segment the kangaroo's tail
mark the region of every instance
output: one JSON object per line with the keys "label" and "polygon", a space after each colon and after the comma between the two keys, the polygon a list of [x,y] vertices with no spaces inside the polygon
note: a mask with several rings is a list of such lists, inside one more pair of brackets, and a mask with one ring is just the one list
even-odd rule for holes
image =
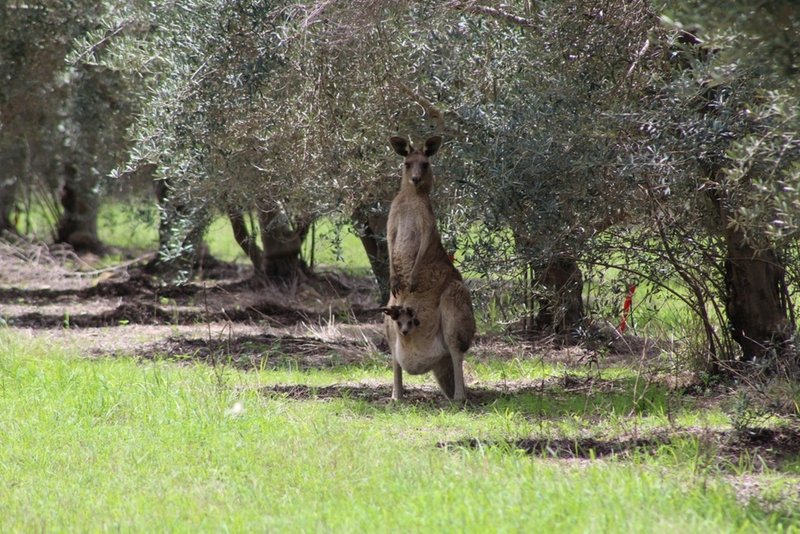
{"label": "kangaroo's tail", "polygon": [[449,356],[442,359],[433,369],[433,373],[440,387],[448,399],[452,399],[455,392],[455,378],[452,360]]}

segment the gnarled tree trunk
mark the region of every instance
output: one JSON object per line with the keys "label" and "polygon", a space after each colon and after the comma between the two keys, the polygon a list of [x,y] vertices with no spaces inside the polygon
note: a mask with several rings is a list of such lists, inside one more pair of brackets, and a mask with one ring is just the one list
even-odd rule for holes
{"label": "gnarled tree trunk", "polygon": [[361,241],[366,253],[374,275],[377,281],[380,294],[380,303],[388,303],[389,295],[389,279],[390,275],[388,245],[386,235],[386,229],[388,218],[388,212],[381,210],[374,206],[359,206],[353,213],[352,218],[355,230]]}
{"label": "gnarled tree trunk", "polygon": [[70,113],[70,152],[63,169],[64,181],[61,192],[61,202],[63,209],[56,231],[56,242],[71,244],[76,251],[98,253],[103,250],[97,234],[97,219],[99,208],[99,198],[98,187],[103,165],[98,165],[105,155],[102,136],[104,115],[108,118],[103,108],[108,105],[100,90],[101,84],[94,69],[83,67],[76,75],[73,81],[73,92]]}
{"label": "gnarled tree trunk", "polygon": [[17,182],[14,177],[7,177],[5,178],[0,178],[0,234],[7,232],[15,232],[16,229],[12,217],[15,205],[15,201]]}
{"label": "gnarled tree trunk", "polygon": [[16,194],[24,166],[24,161],[25,157],[24,150],[19,146],[4,147],[0,155],[0,189],[0,233],[5,232],[16,232],[16,228],[12,216],[15,208],[16,198]]}
{"label": "gnarled tree trunk", "polygon": [[154,182],[159,208],[159,249],[155,258],[147,264],[144,270],[156,275],[168,283],[183,283],[191,279],[194,273],[202,267],[205,250],[203,240],[203,236],[208,224],[208,215],[204,209],[183,200],[172,179],[161,179]]}
{"label": "gnarled tree trunk", "polygon": [[63,211],[57,230],[56,241],[70,244],[78,251],[101,252],[103,248],[97,234],[97,220],[100,203],[100,188],[105,177],[127,157],[127,142],[126,131],[133,115],[130,104],[125,98],[125,90],[119,74],[99,66],[81,65],[73,78],[67,137],[70,145],[64,171],[65,182],[62,189],[61,200]]}
{"label": "gnarled tree trunk", "polygon": [[263,259],[261,273],[268,278],[287,279],[295,278],[306,268],[301,258],[301,246],[312,223],[304,221],[291,221],[278,209],[259,211],[259,217],[263,250]]}
{"label": "gnarled tree trunk", "polygon": [[305,265],[301,257],[301,246],[311,226],[311,221],[294,221],[290,223],[287,217],[278,209],[263,210],[258,212],[260,247],[253,228],[248,228],[244,212],[231,209],[228,213],[235,239],[253,264],[255,277],[267,280],[273,279],[284,280],[295,278],[305,270]]}
{"label": "gnarled tree trunk", "polygon": [[535,330],[569,336],[585,317],[582,294],[583,288],[583,280],[582,273],[576,260],[570,256],[556,256],[547,263],[534,270],[541,295],[539,299],[539,309],[533,322]]}
{"label": "gnarled tree trunk", "polygon": [[61,191],[62,215],[58,223],[56,234],[56,242],[70,244],[76,251],[100,253],[103,248],[97,233],[97,219],[99,207],[99,199],[96,189],[98,177],[90,176],[91,172],[88,168],[81,171],[71,163],[66,163],[64,170],[65,181]]}
{"label": "gnarled tree trunk", "polygon": [[725,269],[727,291],[726,300],[726,309],[733,339],[742,347],[744,361],[755,361],[768,356],[786,357],[794,354],[792,340],[795,328],[788,316],[788,293],[785,280],[785,269],[774,250],[756,250],[746,242],[742,233],[730,227],[726,232],[727,251]]}
{"label": "gnarled tree trunk", "polygon": [[731,336],[741,348],[743,362],[753,362],[773,355],[774,364],[788,363],[785,358],[797,358],[792,336],[797,328],[790,318],[790,305],[785,278],[785,268],[774,248],[756,248],[747,239],[742,229],[730,224],[732,216],[718,190],[710,189],[708,194],[714,206],[726,242],[725,271],[726,294],[725,302]]}

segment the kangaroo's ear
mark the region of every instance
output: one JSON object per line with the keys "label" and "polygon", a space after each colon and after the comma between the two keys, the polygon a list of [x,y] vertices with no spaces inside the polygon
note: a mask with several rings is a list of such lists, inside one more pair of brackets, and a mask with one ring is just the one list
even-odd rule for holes
{"label": "kangaroo's ear", "polygon": [[408,140],[402,137],[396,136],[392,136],[390,139],[390,143],[395,152],[400,155],[404,157],[408,156],[410,152],[410,146]]}
{"label": "kangaroo's ear", "polygon": [[439,149],[441,145],[442,141],[442,137],[437,135],[438,136],[432,136],[425,141],[424,155],[428,157],[432,157]]}

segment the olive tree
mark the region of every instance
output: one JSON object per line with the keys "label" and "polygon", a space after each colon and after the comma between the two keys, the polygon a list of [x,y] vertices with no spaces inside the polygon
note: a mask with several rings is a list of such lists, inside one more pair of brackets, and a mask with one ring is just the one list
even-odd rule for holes
{"label": "olive tree", "polygon": [[4,161],[0,200],[0,218],[3,229],[15,228],[10,218],[20,200],[20,193],[29,200],[35,191],[39,201],[50,207],[56,222],[54,241],[67,243],[79,250],[100,251],[96,224],[102,180],[125,156],[125,130],[131,116],[126,90],[114,73],[102,68],[66,61],[75,40],[92,29],[98,16],[114,10],[114,2],[99,3],[6,2],[0,12],[0,48],[3,58],[1,70],[4,81],[0,94],[0,116],[3,122],[0,144],[0,152]]}
{"label": "olive tree", "polygon": [[[293,258],[309,222],[322,215],[354,219],[379,279],[385,278],[384,220],[397,183],[396,161],[384,143],[389,134],[411,135],[417,141],[434,132],[445,135],[433,198],[447,248],[465,248],[464,268],[519,286],[533,280],[536,298],[518,299],[520,311],[545,331],[572,332],[584,317],[583,272],[614,268],[650,282],[686,304],[702,323],[711,367],[740,356],[749,361],[773,353],[792,355],[795,326],[791,311],[788,255],[796,248],[797,165],[796,90],[791,52],[770,55],[777,43],[744,24],[708,30],[703,40],[680,26],[678,8],[666,19],[647,1],[568,2],[510,3],[462,1],[436,2],[261,2],[196,0],[188,5],[141,6],[108,27],[99,39],[128,24],[104,64],[142,78],[142,110],[132,163],[154,163],[164,190],[163,224],[162,257],[186,258],[213,209],[230,215],[237,239],[260,271],[286,253]],[[262,245],[256,246],[255,229],[262,231]]]}
{"label": "olive tree", "polygon": [[[641,205],[652,222],[641,237],[674,270],[691,292],[695,312],[702,318],[709,348],[708,368],[719,371],[730,367],[733,360],[783,365],[796,359],[796,347],[793,340],[796,329],[789,292],[792,282],[786,270],[797,241],[791,218],[785,215],[796,200],[796,172],[800,146],[794,136],[798,126],[796,80],[786,74],[782,55],[774,55],[773,44],[785,37],[765,37],[743,22],[698,30],[676,19],[687,14],[677,9],[665,23],[675,29],[671,35],[671,69],[654,83],[650,105],[639,113],[643,129],[651,135],[632,164],[649,170],[647,202]],[[723,21],[751,5],[744,1],[720,16]]]}
{"label": "olive tree", "polygon": [[75,30],[74,21],[66,9],[45,3],[29,2],[5,2],[0,10],[0,72],[3,82],[0,88],[0,158],[2,165],[0,172],[0,230],[15,231],[17,226],[12,219],[19,211],[20,194],[31,190],[35,181],[46,181],[46,190],[54,190],[57,185],[51,176],[58,172],[55,162],[63,145],[63,136],[59,133],[58,126],[65,96],[64,83],[59,77],[63,70],[61,63],[66,54]]}

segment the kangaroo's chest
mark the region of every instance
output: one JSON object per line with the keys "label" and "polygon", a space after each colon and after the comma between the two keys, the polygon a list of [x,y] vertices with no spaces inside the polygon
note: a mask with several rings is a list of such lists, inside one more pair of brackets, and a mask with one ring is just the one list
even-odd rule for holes
{"label": "kangaroo's chest", "polygon": [[391,231],[389,236],[392,252],[395,257],[415,257],[421,244],[423,234],[431,230],[431,226],[435,224],[433,220],[431,208],[426,203],[416,198],[408,198],[396,202],[392,207],[390,215],[390,221]]}
{"label": "kangaroo's chest", "polygon": [[399,256],[406,252],[415,254],[420,245],[421,237],[421,228],[419,223],[411,217],[400,217],[397,222],[393,245],[394,250]]}

